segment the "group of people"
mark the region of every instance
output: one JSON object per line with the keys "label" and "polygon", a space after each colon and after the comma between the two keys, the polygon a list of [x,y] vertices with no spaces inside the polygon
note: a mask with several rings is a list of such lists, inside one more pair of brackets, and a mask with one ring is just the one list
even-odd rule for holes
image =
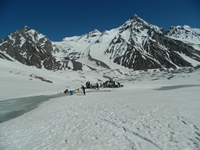
{"label": "group of people", "polygon": [[[91,84],[90,81],[87,81],[85,86],[82,85],[81,88],[84,95],[86,95],[86,89],[92,89],[107,88],[118,88],[123,86],[118,82],[116,82],[111,79],[103,83],[98,84],[100,83]],[[64,92],[65,94],[69,92],[71,93],[72,91],[68,91],[68,90],[67,88]],[[77,90],[76,88],[73,92],[75,92],[79,91],[79,87]]]}
{"label": "group of people", "polygon": [[101,84],[99,85],[98,83],[92,84],[91,85],[90,81],[87,81],[86,84],[86,88],[91,89],[89,88],[94,88],[99,89],[100,86],[101,88]]}
{"label": "group of people", "polygon": [[105,88],[118,88],[123,86],[118,82],[116,82],[111,79],[106,81],[103,83],[98,84],[100,83],[91,84],[88,80],[86,83],[86,88],[94,88],[92,89],[96,88],[94,89]]}

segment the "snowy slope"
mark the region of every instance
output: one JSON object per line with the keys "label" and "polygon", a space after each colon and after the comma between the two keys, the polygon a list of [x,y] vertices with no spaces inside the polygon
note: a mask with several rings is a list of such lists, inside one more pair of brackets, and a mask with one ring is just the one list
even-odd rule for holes
{"label": "snowy slope", "polygon": [[[35,109],[20,116],[0,124],[0,150],[27,149],[31,150],[36,149],[68,149],[73,150],[82,149],[95,150],[109,149],[114,150],[118,149],[153,150],[175,150],[186,149],[199,150],[200,132],[199,95],[200,85],[199,81],[200,71],[193,68],[181,68],[176,70],[170,69],[161,71],[157,70],[139,71],[114,70],[106,69],[99,71],[50,71],[26,66],[19,63],[0,59],[0,66],[1,70],[0,79],[0,100],[6,100],[16,97],[20,97],[42,95],[50,95],[62,92],[67,88],[70,89],[78,88],[88,80],[95,83],[107,80],[106,76],[113,77],[113,79],[123,84],[123,88],[92,90],[86,89],[86,94],[85,96],[80,92],[72,96],[60,94],[62,97],[54,98],[42,103]],[[39,76],[51,81],[50,83],[34,77]]]}
{"label": "snowy slope", "polygon": [[[66,59],[65,57],[67,56],[67,60],[71,60],[75,59],[76,61],[80,61],[85,66],[89,66],[93,68],[96,68],[102,69],[101,65],[100,68],[98,67],[98,63],[95,62],[97,61],[91,61],[88,57],[88,55],[92,56],[92,58],[99,61],[99,62],[103,62],[109,67],[107,68],[111,68],[116,69],[116,65],[118,69],[119,68],[121,67],[117,65],[113,63],[106,55],[104,51],[106,49],[109,47],[110,40],[116,35],[116,30],[106,31],[102,33],[97,30],[95,30],[87,34],[81,36],[69,37],[64,38],[63,41],[59,42],[53,42],[51,43],[55,46],[53,51],[57,51],[54,49],[58,49],[58,52],[53,55],[58,59],[61,58],[60,61],[65,61]],[[84,68],[87,69],[87,68],[88,67]]]}

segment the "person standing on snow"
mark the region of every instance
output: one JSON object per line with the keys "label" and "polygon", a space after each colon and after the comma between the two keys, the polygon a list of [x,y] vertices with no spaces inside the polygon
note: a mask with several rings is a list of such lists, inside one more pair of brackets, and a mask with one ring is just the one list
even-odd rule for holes
{"label": "person standing on snow", "polygon": [[99,89],[99,85],[100,84],[96,83],[96,88]]}
{"label": "person standing on snow", "polygon": [[86,88],[82,85],[81,89],[83,90],[83,94],[85,95],[86,94],[85,89]]}

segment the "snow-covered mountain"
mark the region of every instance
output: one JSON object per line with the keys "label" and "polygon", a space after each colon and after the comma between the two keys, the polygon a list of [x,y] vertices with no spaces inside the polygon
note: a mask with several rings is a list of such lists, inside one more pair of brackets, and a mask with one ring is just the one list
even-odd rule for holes
{"label": "snow-covered mountain", "polygon": [[185,25],[183,26],[171,26],[167,32],[167,35],[172,38],[183,41],[187,43],[191,43],[199,45],[200,43],[200,29],[194,28],[189,27],[191,26]]}
{"label": "snow-covered mountain", "polygon": [[183,26],[171,26],[167,32],[167,35],[171,38],[178,40],[179,40],[188,44],[191,46],[192,46],[196,49],[200,50],[200,29],[195,28],[191,28],[190,26],[185,25]]}
{"label": "snow-covered mountain", "polygon": [[18,31],[18,30],[11,34],[1,41],[0,42],[0,58],[2,58],[10,60],[16,60],[22,63],[23,64],[30,66],[36,66],[37,68],[41,68],[43,67],[47,69],[55,69],[59,67],[59,63],[56,60],[52,55],[53,50],[51,41],[45,36],[34,30],[29,28],[30,27],[25,26],[24,28]]}
{"label": "snow-covered mountain", "polygon": [[148,23],[136,15],[134,15],[118,28],[105,31],[102,33],[96,29],[84,35],[64,38],[61,42],[53,42],[35,30],[25,27],[21,30],[13,33],[0,42],[0,58],[12,60],[15,59],[26,65],[33,65],[39,68],[43,67],[50,70],[61,69],[86,70],[92,70],[104,68],[117,69],[122,67],[126,67],[130,69],[139,70],[159,68],[174,68],[188,66],[195,66],[200,65],[200,29],[195,29],[188,26],[184,26],[170,27],[168,31],[164,31],[163,29]]}

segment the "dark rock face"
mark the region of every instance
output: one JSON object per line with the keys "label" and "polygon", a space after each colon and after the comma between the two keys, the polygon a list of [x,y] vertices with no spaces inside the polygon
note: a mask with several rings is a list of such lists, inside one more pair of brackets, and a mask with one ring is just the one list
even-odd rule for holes
{"label": "dark rock face", "polygon": [[91,61],[95,62],[97,66],[100,66],[105,68],[110,69],[109,66],[108,66],[103,62],[95,59],[91,57],[90,52],[88,55],[88,59]]}
{"label": "dark rock face", "polygon": [[72,61],[73,65],[73,69],[74,71],[81,70],[82,70],[82,63],[76,61]]}
{"label": "dark rock face", "polygon": [[[122,56],[116,57],[115,56],[114,62],[123,66],[137,70],[160,68],[164,67],[167,68],[176,68],[176,66],[182,67],[187,66],[193,66],[178,54],[182,53],[198,61],[200,61],[200,52],[182,42],[170,39],[163,35],[155,34],[152,38],[156,40],[154,41],[150,40],[144,43],[143,47],[139,48],[135,48],[136,44],[132,41],[131,44],[127,44],[127,48]],[[168,49],[162,49],[164,48],[159,45],[163,45]],[[194,54],[198,54],[198,56],[196,55]]]}
{"label": "dark rock face", "polygon": [[50,70],[59,68],[60,65],[51,54],[53,50],[52,45],[50,40],[43,35],[34,30],[31,29],[25,26],[22,30],[16,31],[10,35],[5,38],[1,43],[0,48],[1,51],[5,52],[13,58],[23,64],[30,66],[32,65],[38,67],[36,68],[41,68],[43,67]]}
{"label": "dark rock face", "polygon": [[163,35],[154,34],[153,39],[155,39],[159,43],[163,45],[169,49],[168,54],[167,52],[164,56],[166,57],[166,54],[170,55],[169,56],[169,60],[170,60],[175,64],[178,66],[191,66],[191,64],[181,57],[179,54],[184,54],[184,55],[189,57],[197,61],[200,61],[200,51],[196,50],[192,47],[185,43],[178,40],[175,40],[167,37]]}

